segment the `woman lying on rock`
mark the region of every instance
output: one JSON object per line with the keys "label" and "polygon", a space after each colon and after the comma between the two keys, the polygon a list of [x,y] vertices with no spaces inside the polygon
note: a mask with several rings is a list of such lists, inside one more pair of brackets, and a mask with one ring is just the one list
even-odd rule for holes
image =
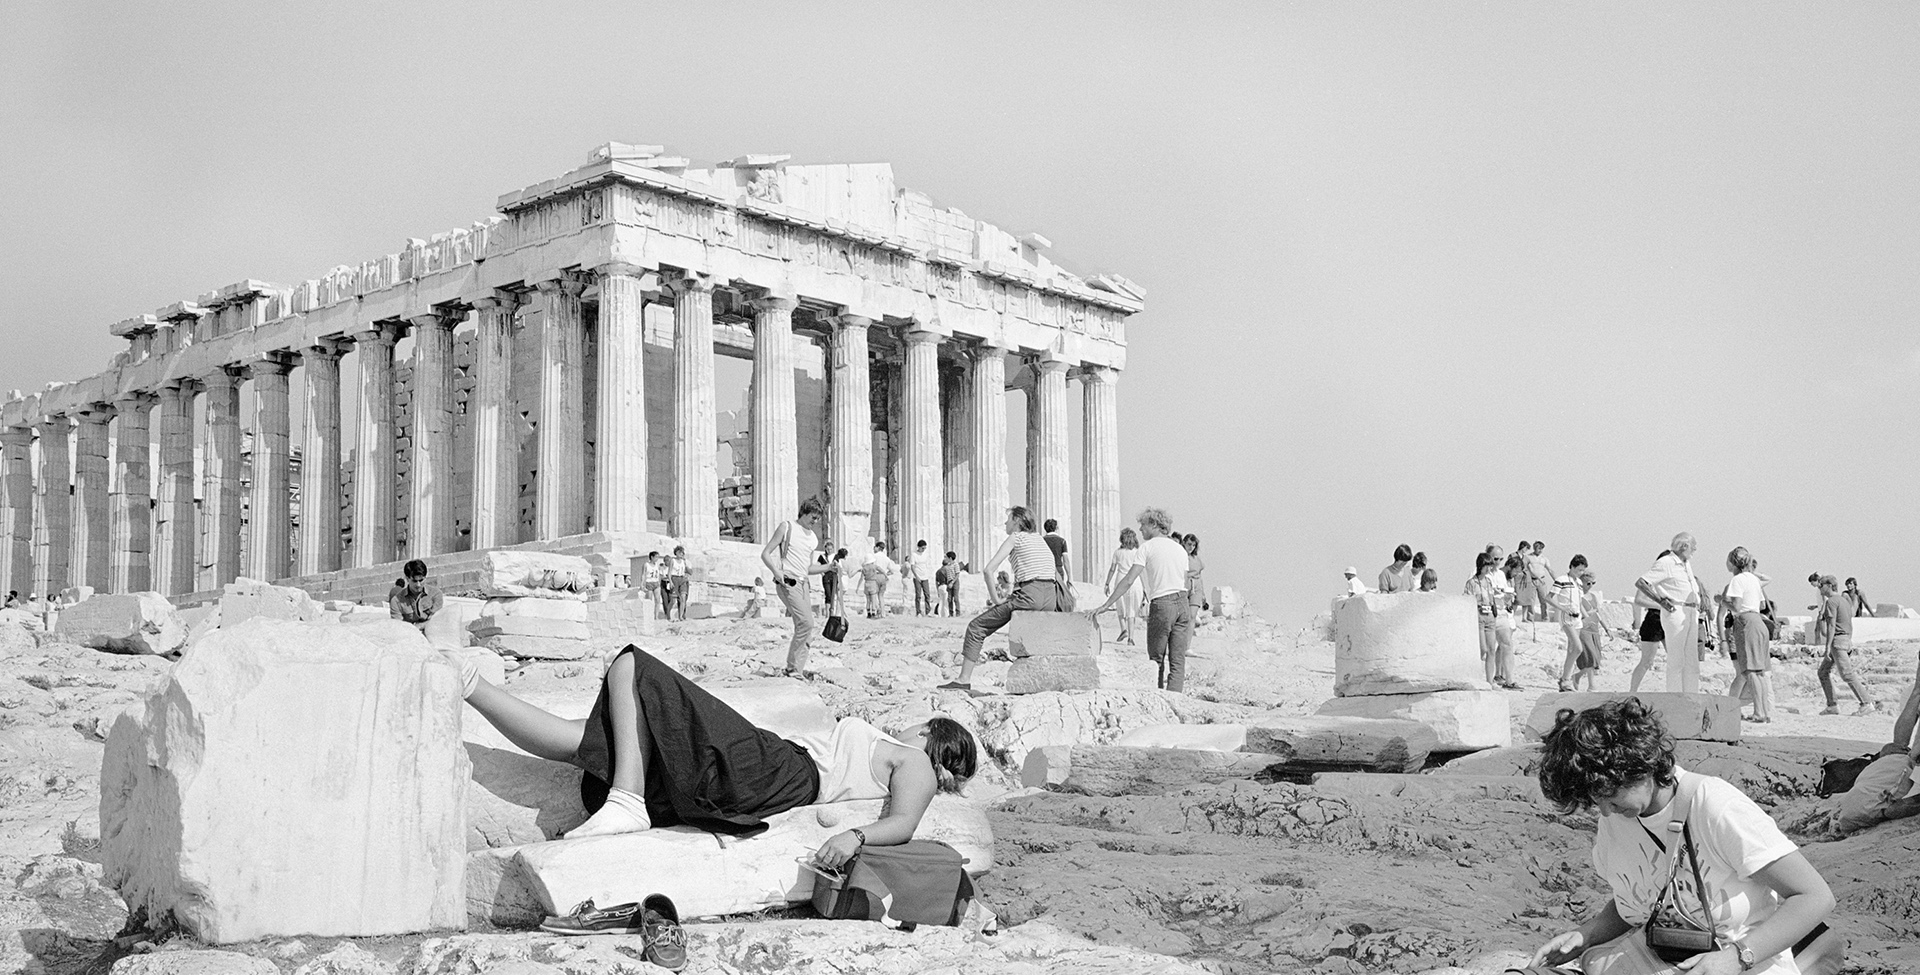
{"label": "woman lying on rock", "polygon": [[938,716],[895,739],[856,717],[839,721],[830,736],[791,741],[759,727],[657,658],[629,644],[610,664],[588,719],[563,719],[517,698],[480,677],[473,665],[463,667],[466,701],[516,746],[535,756],[576,765],[584,771],[582,798],[592,817],[566,835],[571,838],[642,831],[655,826],[688,825],[727,835],[750,836],[766,830],[765,818],[802,805],[865,799],[887,799],[879,821],[831,836],[814,857],[822,866],[839,867],[864,845],[895,845],[909,841],[937,790],[957,793],[976,770],[976,745],[969,731],[953,720]]}
{"label": "woman lying on rock", "polygon": [[1543,743],[1539,779],[1544,796],[1564,810],[1593,809],[1599,813],[1592,863],[1614,893],[1596,917],[1547,941],[1535,954],[1533,964],[1559,965],[1577,958],[1586,973],[1628,973],[1681,970],[1697,975],[1794,975],[1804,970],[1833,971],[1832,956],[1814,960],[1832,949],[1835,936],[1814,937],[1836,902],[1824,879],[1764,811],[1735,786],[1721,779],[1680,769],[1674,762],[1673,741],[1656,715],[1636,698],[1628,698],[1578,712],[1562,709]]}

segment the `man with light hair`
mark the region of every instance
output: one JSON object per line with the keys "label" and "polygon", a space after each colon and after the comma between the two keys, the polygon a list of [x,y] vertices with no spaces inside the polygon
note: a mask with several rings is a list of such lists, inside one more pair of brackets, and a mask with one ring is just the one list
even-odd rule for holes
{"label": "man with light hair", "polygon": [[1168,537],[1173,525],[1165,510],[1150,507],[1143,510],[1137,520],[1143,539],[1142,556],[1115,585],[1104,602],[1090,613],[1095,616],[1113,607],[1139,578],[1148,601],[1147,616],[1148,654],[1157,666],[1157,684],[1161,689],[1183,693],[1187,651],[1193,631],[1192,606],[1187,597],[1187,575],[1190,558],[1185,548]]}
{"label": "man with light hair", "polygon": [[1667,690],[1693,693],[1698,691],[1699,663],[1695,648],[1695,629],[1701,604],[1701,586],[1690,565],[1690,559],[1698,544],[1689,532],[1674,535],[1669,549],[1661,553],[1650,570],[1636,580],[1634,606],[1642,616],[1638,627],[1641,656],[1632,673],[1630,690],[1637,692],[1652,663],[1655,652],[1664,645],[1667,651]]}

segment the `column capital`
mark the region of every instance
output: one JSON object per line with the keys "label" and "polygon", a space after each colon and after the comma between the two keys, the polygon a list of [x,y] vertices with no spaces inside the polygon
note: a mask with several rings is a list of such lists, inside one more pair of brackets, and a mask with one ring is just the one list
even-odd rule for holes
{"label": "column capital", "polygon": [[116,409],[113,404],[105,402],[86,403],[74,412],[74,418],[77,423],[105,425],[115,415]]}
{"label": "column capital", "polygon": [[29,427],[22,427],[11,426],[7,427],[0,427],[0,445],[11,447],[24,447],[30,445],[33,438],[33,430]]}
{"label": "column capital", "polygon": [[149,408],[158,400],[157,392],[150,390],[132,390],[118,394],[115,399],[116,406],[121,410],[133,410]]}
{"label": "column capital", "polygon": [[232,387],[237,387],[242,380],[242,372],[245,367],[239,364],[230,364],[221,367],[212,372],[200,378],[200,383],[210,391]]}
{"label": "column capital", "polygon": [[848,329],[870,329],[877,319],[869,316],[850,313],[843,313],[832,316],[830,320],[835,330]]}
{"label": "column capital", "polygon": [[1117,381],[1120,370],[1115,367],[1097,364],[1084,364],[1073,370],[1072,377],[1078,379],[1084,383],[1094,383],[1111,385]]}
{"label": "column capital", "polygon": [[436,305],[429,312],[408,317],[406,321],[412,327],[418,329],[440,328],[446,330],[452,330],[465,320],[467,311],[463,306],[453,305]]}
{"label": "column capital", "polygon": [[748,303],[757,311],[780,313],[781,312],[791,313],[797,306],[797,300],[790,295],[768,293],[749,299]]}
{"label": "column capital", "polygon": [[65,414],[61,413],[43,414],[33,425],[38,429],[44,437],[48,431],[58,429],[63,435],[69,427],[70,418]]}
{"label": "column capital", "polygon": [[1063,359],[1047,357],[1035,359],[1033,364],[1036,371],[1052,374],[1064,374],[1068,371],[1072,364]]}
{"label": "column capital", "polygon": [[903,332],[903,339],[910,345],[937,345],[947,337],[940,333],[917,328]]}
{"label": "column capital", "polygon": [[397,330],[393,322],[375,322],[365,329],[346,334],[356,345],[367,344],[395,344],[398,340]]}
{"label": "column capital", "polygon": [[711,293],[714,289],[715,283],[711,274],[687,270],[675,270],[670,272],[663,272],[664,287],[669,291],[676,294],[685,293]]}
{"label": "column capital", "polygon": [[349,351],[350,341],[343,338],[321,338],[297,351],[304,363],[322,359],[328,359],[336,361]]}
{"label": "column capital", "polygon": [[489,311],[510,313],[520,305],[523,299],[521,294],[507,289],[494,289],[487,294],[471,300],[475,308],[484,312]]}
{"label": "column capital", "polygon": [[171,324],[177,324],[182,322],[191,323],[211,312],[193,301],[183,301],[174,303],[158,311],[156,317]]}
{"label": "column capital", "polygon": [[535,282],[536,289],[543,294],[561,293],[576,298],[583,293],[587,283],[567,272],[551,272],[551,275]]}
{"label": "column capital", "polygon": [[623,276],[640,278],[644,280],[653,279],[647,283],[650,291],[658,288],[661,276],[657,268],[647,267],[622,261],[612,261],[593,267],[593,273],[600,277]]}
{"label": "column capital", "polygon": [[265,376],[286,376],[294,366],[291,352],[278,350],[263,353],[244,362],[243,365],[249,377],[258,380]]}
{"label": "column capital", "polygon": [[999,346],[983,343],[974,347],[971,353],[976,362],[987,359],[999,359],[1004,360],[1008,353],[1007,349]]}
{"label": "column capital", "polygon": [[177,377],[162,382],[157,391],[162,394],[184,395],[191,396],[199,382],[193,377]]}

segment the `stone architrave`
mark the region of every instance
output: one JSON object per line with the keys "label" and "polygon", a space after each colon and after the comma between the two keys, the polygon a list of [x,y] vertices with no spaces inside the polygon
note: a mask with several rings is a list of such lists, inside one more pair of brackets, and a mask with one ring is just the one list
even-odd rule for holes
{"label": "stone architrave", "polygon": [[1033,749],[1022,764],[1021,786],[1097,796],[1158,795],[1231,780],[1266,778],[1286,768],[1286,762],[1274,754],[1193,749],[1080,744]]}
{"label": "stone architrave", "polygon": [[299,563],[299,573],[306,576],[341,569],[342,457],[342,416],[340,363],[344,346],[336,341],[325,341],[301,350],[304,396]]}
{"label": "stone architrave", "polygon": [[1066,390],[1066,377],[1070,363],[1055,359],[1042,359],[1034,363],[1031,389],[1028,449],[1028,501],[1037,525],[1047,519],[1058,519],[1062,536],[1071,537],[1072,513],[1070,509],[1069,442]]}
{"label": "stone architrave", "polygon": [[1434,750],[1442,752],[1471,751],[1510,745],[1512,736],[1507,700],[1504,692],[1491,690],[1457,690],[1408,694],[1370,695],[1335,698],[1323,703],[1315,713],[1321,715],[1395,719],[1416,721],[1433,728],[1440,740]]}
{"label": "stone architrave", "polygon": [[1082,525],[1079,550],[1080,578],[1093,580],[1102,578],[1109,556],[1118,548],[1121,525],[1119,489],[1117,391],[1118,370],[1101,366],[1085,366],[1079,372],[1083,396],[1082,485]]}
{"label": "stone architrave", "polygon": [[1369,593],[1341,600],[1335,612],[1335,695],[1398,694],[1485,688],[1484,671],[1478,655],[1479,635],[1477,611],[1472,598],[1430,593]]}
{"label": "stone architrave", "polygon": [[277,352],[247,364],[254,396],[252,474],[249,495],[250,526],[247,574],[257,579],[269,581],[289,576],[291,569],[291,466],[289,373],[293,365],[289,356]]}
{"label": "stone architrave", "polygon": [[1005,539],[1004,527],[1009,505],[1009,471],[1006,451],[1005,350],[984,344],[973,352],[971,409],[973,454],[969,465],[971,474],[970,495],[973,565],[982,567]]}
{"label": "stone architrave", "polygon": [[410,475],[407,547],[410,558],[422,558],[455,550],[454,471],[453,331],[465,318],[465,309],[447,306],[409,320],[414,340],[414,364],[411,389],[410,440],[413,453]]}
{"label": "stone architrave", "polygon": [[913,551],[917,543],[924,540],[935,552],[944,551],[944,452],[942,447],[938,365],[938,349],[943,337],[935,332],[916,329],[904,334],[905,358],[901,371],[904,430],[901,444],[900,525],[902,534],[898,545],[903,554]]}
{"label": "stone architrave", "polygon": [[1281,755],[1289,771],[1367,771],[1401,773],[1419,771],[1438,744],[1438,735],[1427,725],[1412,721],[1350,717],[1272,715],[1248,723],[1245,750]]}
{"label": "stone architrave", "polygon": [[712,299],[713,285],[710,276],[685,274],[673,282],[674,305],[672,527],[676,538],[699,542],[710,542],[719,540],[717,449]]}
{"label": "stone architrave", "polygon": [[827,537],[855,552],[864,546],[854,544],[869,539],[874,499],[869,331],[872,321],[867,317],[848,314],[835,317],[830,343],[831,366],[830,383],[829,501],[831,516]]}
{"label": "stone architrave", "polygon": [[177,612],[164,596],[152,592],[95,595],[65,608],[60,612],[55,634],[61,642],[110,652],[133,654],[169,654],[181,649],[187,641],[187,627]]}
{"label": "stone architrave", "polygon": [[[548,914],[564,913],[588,898],[601,905],[637,901],[654,892],[670,896],[683,917],[738,914],[804,902],[812,897],[815,876],[799,864],[837,831],[876,820],[883,800],[861,800],[799,807],[768,818],[768,830],[753,837],[717,843],[713,834],[689,827],[660,828],[637,833],[532,844],[519,848],[516,857],[526,880]],[[976,876],[991,870],[995,856],[993,835],[984,808],[956,796],[936,795],[921,821],[914,838],[948,842],[967,859],[966,870]]]}
{"label": "stone architrave", "polygon": [[112,406],[94,404],[75,415],[74,459],[69,572],[73,583],[106,592],[110,581],[109,485],[110,475],[110,443],[108,426],[113,414]]}
{"label": "stone architrave", "polygon": [[519,300],[514,292],[498,290],[476,301],[477,317],[473,365],[474,385],[469,398],[468,415],[472,433],[472,549],[481,550],[519,542],[516,517],[515,440],[513,433],[512,356],[512,331]]}
{"label": "stone architrave", "polygon": [[32,431],[24,427],[7,427],[0,430],[0,546],[0,591],[33,591],[33,494],[34,486],[31,455]]}
{"label": "stone architrave", "polygon": [[941,392],[942,433],[944,454],[944,526],[945,548],[956,553],[961,564],[982,563],[992,552],[976,555],[972,550],[974,538],[971,514],[971,478],[973,410],[971,404],[973,390],[967,361],[963,358],[957,366],[950,361],[942,371]]}
{"label": "stone architrave", "polygon": [[1742,739],[1741,703],[1738,698],[1719,694],[1667,692],[1562,692],[1544,694],[1537,700],[1525,723],[1524,734],[1529,741],[1538,740],[1552,729],[1558,712],[1563,709],[1579,712],[1611,701],[1637,698],[1657,715],[1675,740],[1738,742]]}
{"label": "stone architrave", "polygon": [[140,592],[152,589],[152,498],[149,424],[156,399],[151,393],[137,392],[123,395],[117,403],[114,440],[114,475],[110,505],[111,563],[109,590],[117,593]]}
{"label": "stone architrave", "polygon": [[236,370],[222,368],[201,379],[205,398],[204,470],[200,549],[204,572],[194,590],[220,587],[241,575],[241,518],[242,442],[240,418],[240,378]]}
{"label": "stone architrave", "polygon": [[754,501],[752,511],[753,542],[764,542],[783,521],[793,518],[798,506],[798,454],[794,375],[795,356],[791,317],[795,304],[793,298],[774,295],[755,300],[755,311],[750,420]]}
{"label": "stone architrave", "polygon": [[535,522],[539,539],[554,539],[582,533],[586,527],[587,503],[585,476],[584,391],[584,352],[585,336],[581,304],[582,282],[568,276],[541,281],[538,286],[542,302],[540,329],[540,412],[538,417]]}
{"label": "stone architrave", "polygon": [[1097,657],[1083,654],[1052,654],[1041,656],[1022,657],[1012,663],[1004,679],[1005,693],[1017,695],[1054,691],[1085,691],[1100,687],[1100,672]]}
{"label": "stone architrave", "polygon": [[593,527],[596,532],[645,532],[648,519],[648,437],[646,414],[643,314],[647,292],[659,289],[656,273],[626,264],[609,264],[598,269],[600,296],[597,353],[597,393]]}
{"label": "stone architrave", "polygon": [[197,555],[198,524],[195,502],[195,459],[193,430],[194,388],[191,380],[183,380],[161,387],[156,436],[159,442],[159,488],[155,515],[154,590],[173,597],[192,592],[197,584]]}
{"label": "stone architrave", "polygon": [[38,424],[40,469],[35,481],[35,575],[33,592],[49,596],[70,585],[69,564],[71,549],[71,488],[70,421],[64,414],[46,417]]}
{"label": "stone architrave", "polygon": [[392,325],[380,323],[352,336],[358,361],[358,389],[352,507],[352,565],[366,568],[394,560],[397,498],[395,493],[394,360],[396,333]]}
{"label": "stone architrave", "polygon": [[221,944],[280,936],[364,937],[460,927],[465,921],[466,832],[464,806],[470,763],[461,738],[461,685],[458,670],[405,623],[327,624],[256,619],[211,632],[166,675],[141,708],[122,713],[108,735],[101,777],[101,849],[106,881],[136,913],[173,920],[203,942]]}

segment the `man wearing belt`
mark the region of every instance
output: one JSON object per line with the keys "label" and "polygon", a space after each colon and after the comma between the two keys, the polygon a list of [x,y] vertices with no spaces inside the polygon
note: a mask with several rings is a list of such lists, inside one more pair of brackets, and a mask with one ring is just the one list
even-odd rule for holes
{"label": "man wearing belt", "polygon": [[1161,508],[1146,508],[1137,519],[1144,541],[1141,547],[1142,558],[1113,589],[1106,601],[1091,612],[1095,616],[1111,608],[1136,579],[1141,579],[1148,600],[1147,619],[1148,653],[1157,665],[1159,688],[1183,693],[1186,656],[1193,628],[1186,578],[1190,560],[1187,551],[1168,536],[1171,531],[1171,519]]}

